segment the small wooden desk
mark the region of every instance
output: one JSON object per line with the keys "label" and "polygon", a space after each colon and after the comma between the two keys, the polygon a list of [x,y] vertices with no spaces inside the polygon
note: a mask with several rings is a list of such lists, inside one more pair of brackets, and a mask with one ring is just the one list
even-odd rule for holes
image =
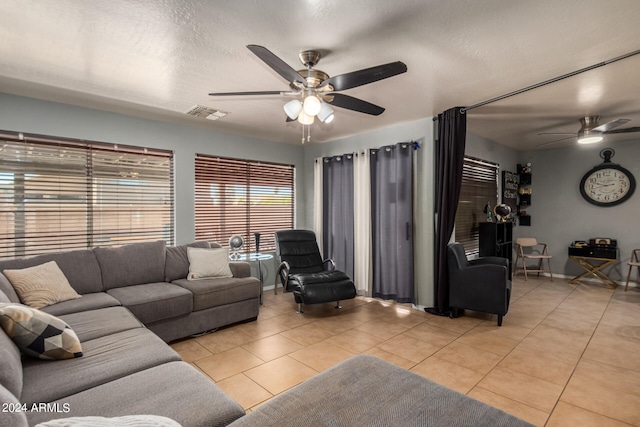
{"label": "small wooden desk", "polygon": [[583,256],[569,255],[569,259],[571,259],[587,271],[570,280],[569,283],[578,283],[580,279],[590,274],[598,279],[607,287],[614,290],[618,284],[601,270],[617,262],[617,259]]}

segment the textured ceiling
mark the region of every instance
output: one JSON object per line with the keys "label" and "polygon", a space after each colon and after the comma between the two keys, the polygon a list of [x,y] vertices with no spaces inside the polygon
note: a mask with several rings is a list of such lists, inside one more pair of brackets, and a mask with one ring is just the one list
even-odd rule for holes
{"label": "textured ceiling", "polygon": [[[184,122],[265,139],[299,144],[302,132],[298,122],[286,123],[282,107],[288,99],[280,96],[231,98],[209,97],[208,92],[288,90],[288,83],[245,48],[249,44],[263,45],[296,69],[302,68],[297,56],[301,50],[318,49],[325,54],[316,67],[332,76],[398,60],[408,65],[408,73],[343,92],[387,108],[383,114],[376,117],[336,108],[336,119],[330,124],[314,124],[311,128],[311,141],[323,142],[437,114],[452,106],[467,106],[640,49],[640,0],[395,0],[284,0],[274,1],[94,0],[65,0],[49,1],[1,0],[0,5],[0,91],[167,121]],[[578,132],[580,116],[601,115],[603,122],[622,117],[633,120],[624,127],[640,126],[640,59],[639,55],[468,112],[468,131],[523,151],[553,139],[539,132]],[[213,122],[183,114],[197,103],[230,112],[225,118]],[[634,138],[637,133],[608,138]],[[546,147],[575,143],[570,141]]]}

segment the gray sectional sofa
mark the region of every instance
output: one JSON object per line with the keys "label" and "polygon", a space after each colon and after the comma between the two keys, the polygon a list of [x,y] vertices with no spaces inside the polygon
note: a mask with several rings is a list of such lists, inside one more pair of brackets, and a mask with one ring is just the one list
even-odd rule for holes
{"label": "gray sectional sofa", "polygon": [[[166,342],[241,321],[255,320],[258,316],[261,285],[259,280],[250,276],[250,266],[246,263],[230,263],[233,277],[188,281],[189,264],[186,247],[210,248],[209,242],[195,242],[189,245],[167,247],[162,240],[113,248],[98,248],[43,255],[34,257],[0,261],[0,271],[30,267],[54,260],[81,297],[48,306],[41,309],[62,319],[74,330],[82,345],[83,357],[52,361],[22,356],[13,341],[0,328],[0,402],[6,411],[0,412],[0,426],[33,425],[51,419],[88,415],[109,417],[136,414],[160,415],[172,418],[184,426],[225,425],[244,415],[244,410],[208,379],[190,365],[181,361],[179,355],[168,346]],[[8,279],[0,273],[0,303],[21,302]],[[14,409],[33,409],[35,404],[39,410],[23,412]]]}

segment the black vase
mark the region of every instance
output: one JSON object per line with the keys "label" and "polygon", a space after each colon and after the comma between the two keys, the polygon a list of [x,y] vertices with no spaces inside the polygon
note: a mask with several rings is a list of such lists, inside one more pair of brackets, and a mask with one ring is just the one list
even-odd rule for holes
{"label": "black vase", "polygon": [[256,253],[259,253],[260,237],[260,233],[254,233],[255,241],[255,249]]}

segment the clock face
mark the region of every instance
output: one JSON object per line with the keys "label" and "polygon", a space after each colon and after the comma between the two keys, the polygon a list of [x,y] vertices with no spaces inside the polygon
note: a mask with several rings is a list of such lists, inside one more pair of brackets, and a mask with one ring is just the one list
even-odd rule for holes
{"label": "clock face", "polygon": [[581,193],[584,198],[591,203],[600,206],[613,206],[623,202],[630,198],[635,189],[635,180],[632,174],[627,170],[619,165],[605,164],[596,167],[585,174],[581,181],[580,188]]}

